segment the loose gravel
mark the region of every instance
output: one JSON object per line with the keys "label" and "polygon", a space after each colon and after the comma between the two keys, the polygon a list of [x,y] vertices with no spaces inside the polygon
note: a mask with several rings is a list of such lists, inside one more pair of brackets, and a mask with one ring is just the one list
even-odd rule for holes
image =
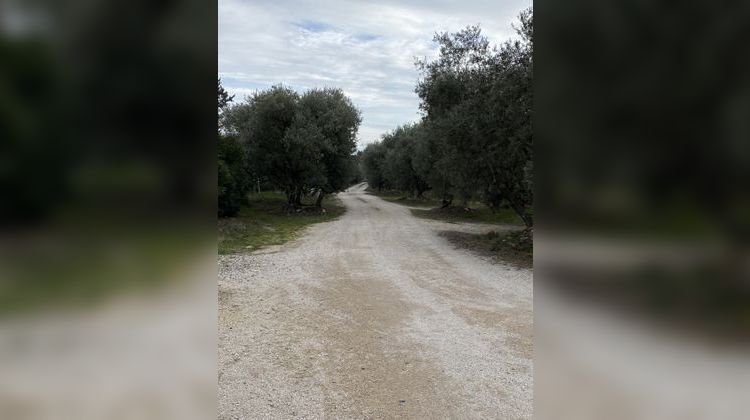
{"label": "loose gravel", "polygon": [[219,419],[291,418],[532,418],[532,271],[501,264],[454,247],[436,233],[445,226],[413,217],[407,208],[366,194],[362,183],[338,195],[348,211],[336,221],[313,225],[300,240],[253,254],[228,255],[219,257]]}

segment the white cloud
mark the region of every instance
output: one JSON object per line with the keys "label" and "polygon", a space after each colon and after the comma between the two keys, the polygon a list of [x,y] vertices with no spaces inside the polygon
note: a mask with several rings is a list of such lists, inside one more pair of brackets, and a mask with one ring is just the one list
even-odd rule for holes
{"label": "white cloud", "polygon": [[498,43],[515,35],[511,25],[519,11],[532,5],[530,0],[484,1],[423,0],[374,2],[363,0],[340,1],[336,0],[305,1],[301,0],[219,0],[219,74],[227,90],[240,100],[253,91],[281,83],[300,91],[314,87],[340,87],[363,112],[363,123],[359,132],[360,146],[376,140],[384,133],[401,124],[418,120],[418,98],[414,92],[418,74],[414,66],[414,57],[435,57],[436,49],[431,39],[435,32],[456,31],[470,24],[479,24],[492,42]]}

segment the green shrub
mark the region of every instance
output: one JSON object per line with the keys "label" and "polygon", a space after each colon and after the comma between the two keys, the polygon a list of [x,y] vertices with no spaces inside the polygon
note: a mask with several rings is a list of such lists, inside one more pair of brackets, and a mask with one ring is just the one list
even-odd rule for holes
{"label": "green shrub", "polygon": [[242,146],[234,137],[219,135],[218,154],[218,213],[219,217],[226,217],[236,215],[241,207],[247,200],[247,195],[251,188],[251,177],[249,172],[246,154]]}

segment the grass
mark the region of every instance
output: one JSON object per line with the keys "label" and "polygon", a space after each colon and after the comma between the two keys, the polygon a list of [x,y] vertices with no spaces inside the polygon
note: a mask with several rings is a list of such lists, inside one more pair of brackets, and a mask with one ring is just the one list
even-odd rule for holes
{"label": "grass", "polygon": [[325,197],[323,203],[325,213],[305,211],[289,214],[285,209],[286,199],[284,194],[279,192],[263,192],[259,194],[252,194],[248,205],[244,207],[236,217],[220,219],[218,223],[219,236],[218,251],[219,255],[251,251],[270,245],[280,245],[295,238],[303,228],[311,224],[333,220],[343,214],[345,209],[338,199],[332,196]]}
{"label": "grass", "polygon": [[412,197],[406,192],[394,190],[390,190],[378,192],[377,190],[368,189],[367,192],[380,198],[387,201],[408,206],[433,207],[440,204],[440,200],[435,199],[428,196],[424,198],[418,199]]}
{"label": "grass", "polygon": [[440,233],[455,245],[465,248],[484,255],[490,256],[519,268],[533,268],[533,232],[530,230],[521,230],[502,233],[494,231],[483,234],[475,234],[453,231],[445,231]]}
{"label": "grass", "polygon": [[479,202],[469,202],[467,208],[455,205],[444,209],[440,208],[441,200],[435,198],[426,193],[424,199],[417,199],[410,197],[409,193],[396,190],[389,190],[379,191],[368,188],[367,192],[387,201],[412,207],[428,207],[423,209],[411,209],[412,214],[417,217],[452,222],[461,222],[495,224],[523,225],[523,222],[511,208],[502,208],[494,212],[484,204]]}
{"label": "grass", "polygon": [[25,233],[9,243],[0,244],[4,252],[0,260],[0,317],[43,311],[83,308],[105,302],[110,298],[127,294],[153,293],[180,280],[181,270],[203,252],[211,242],[211,231],[180,222],[153,224],[122,221],[120,226],[109,222],[86,225],[56,226],[47,228],[43,233]]}
{"label": "grass", "polygon": [[443,209],[439,208],[427,209],[411,209],[412,214],[417,217],[445,221],[455,223],[460,222],[498,224],[523,225],[522,221],[512,209],[500,209],[494,212],[489,208],[480,204],[478,207],[466,209],[454,206]]}

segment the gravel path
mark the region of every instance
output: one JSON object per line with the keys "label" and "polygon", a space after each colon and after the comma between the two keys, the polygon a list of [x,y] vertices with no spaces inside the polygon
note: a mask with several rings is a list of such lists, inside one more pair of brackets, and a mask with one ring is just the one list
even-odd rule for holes
{"label": "gravel path", "polygon": [[347,208],[346,214],[336,221],[312,226],[301,240],[261,253],[219,257],[219,419],[294,418],[528,418],[532,417],[532,272],[495,264],[451,245],[437,234],[435,224],[412,217],[408,209],[367,194],[362,183],[338,195]]}

